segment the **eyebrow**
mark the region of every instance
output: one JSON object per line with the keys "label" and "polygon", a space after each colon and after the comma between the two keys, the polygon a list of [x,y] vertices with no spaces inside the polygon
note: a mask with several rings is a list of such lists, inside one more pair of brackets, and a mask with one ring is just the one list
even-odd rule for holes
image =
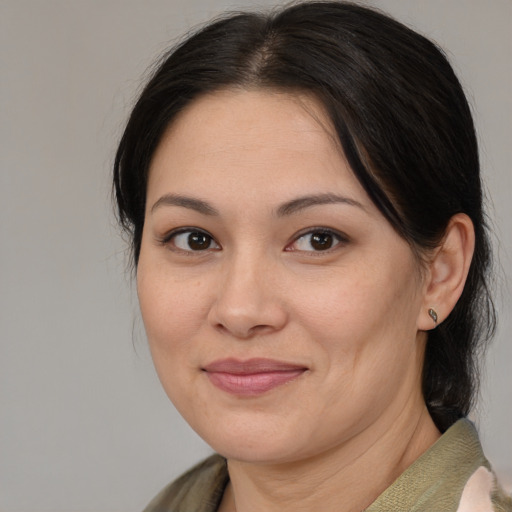
{"label": "eyebrow", "polygon": [[151,209],[151,214],[158,208],[162,206],[176,206],[191,209],[205,215],[214,216],[219,216],[219,211],[205,201],[198,199],[176,194],[166,194],[158,199],[153,205]]}
{"label": "eyebrow", "polygon": [[[276,213],[278,217],[288,216],[314,206],[330,204],[344,204],[357,207],[365,210],[364,206],[359,202],[353,199],[344,196],[328,193],[323,194],[307,195],[289,201],[284,203],[277,208]],[[166,194],[158,199],[151,208],[151,213],[163,206],[176,206],[194,210],[204,215],[213,216],[220,216],[219,211],[207,202],[203,200],[177,194]]]}
{"label": "eyebrow", "polygon": [[364,206],[359,202],[350,198],[335,194],[327,193],[325,194],[320,194],[303,196],[284,203],[277,210],[277,215],[281,217],[291,215],[299,212],[307,208],[319,205],[334,204],[345,204],[357,207],[365,210]]}

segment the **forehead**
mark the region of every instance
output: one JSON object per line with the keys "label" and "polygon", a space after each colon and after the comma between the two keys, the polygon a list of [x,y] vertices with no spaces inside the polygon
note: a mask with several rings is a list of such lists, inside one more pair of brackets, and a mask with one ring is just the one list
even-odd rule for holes
{"label": "forehead", "polygon": [[[315,98],[304,94],[287,93],[264,90],[224,90],[200,97],[181,112],[165,132],[151,164],[148,188],[148,196],[156,188],[194,186],[209,192],[221,182],[226,187],[240,188],[244,185],[260,192],[272,189],[281,184],[289,187],[291,196],[294,188],[320,188],[319,193],[345,179],[345,187],[358,188],[358,183],[346,161],[331,123],[322,106]],[[358,193],[365,193],[359,188]]]}
{"label": "forehead", "polygon": [[[232,135],[241,135],[254,133],[267,121],[271,123],[275,129],[285,129],[295,131],[314,131],[321,130],[336,143],[335,132],[322,104],[316,97],[306,92],[259,88],[244,89],[240,88],[226,88],[202,95],[187,105],[175,118],[166,133],[175,135],[180,131],[192,126],[196,130],[200,127],[207,132],[214,126],[224,125],[224,129],[232,128]],[[236,126],[223,123],[236,120]],[[201,135],[202,130],[197,134]]]}
{"label": "forehead", "polygon": [[280,92],[269,90],[251,90],[227,89],[201,96],[186,107],[173,121],[165,133],[157,152],[162,150],[168,144],[185,149],[192,148],[197,151],[201,146],[202,150],[198,153],[237,150],[288,148],[292,148],[294,138],[300,137],[303,151],[328,145],[338,148],[337,139],[333,128],[319,101],[309,95]]}

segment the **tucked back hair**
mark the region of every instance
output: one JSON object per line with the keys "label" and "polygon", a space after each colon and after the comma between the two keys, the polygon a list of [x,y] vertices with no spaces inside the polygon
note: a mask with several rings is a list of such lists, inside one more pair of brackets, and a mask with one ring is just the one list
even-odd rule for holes
{"label": "tucked back hair", "polygon": [[449,317],[429,334],[423,372],[423,390],[425,401],[436,424],[443,431],[471,410],[478,382],[477,356],[494,329],[494,311],[486,280],[490,264],[490,250],[482,207],[482,194],[477,143],[471,113],[461,86],[444,54],[435,44],[384,14],[355,4],[338,1],[300,2],[270,13],[236,13],[215,21],[190,36],[161,60],[133,109],[115,158],[114,185],[120,223],[131,237],[133,262],[137,266],[143,229],[148,172],[152,157],[164,132],[180,111],[201,95],[225,88],[264,89],[311,94],[322,103],[333,125],[353,172],[377,207],[394,228],[411,246],[419,258],[441,241],[451,216],[463,212],[471,218],[475,228],[476,249],[462,296]]}

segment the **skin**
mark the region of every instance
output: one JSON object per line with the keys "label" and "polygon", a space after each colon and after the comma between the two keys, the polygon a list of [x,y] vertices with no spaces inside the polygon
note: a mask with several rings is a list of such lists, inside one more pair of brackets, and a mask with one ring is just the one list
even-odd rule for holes
{"label": "skin", "polygon": [[[140,306],[155,366],[168,396],[191,426],[217,451],[227,458],[231,480],[220,509],[237,511],[338,510],[353,511],[364,509],[440,436],[421,398],[421,376],[427,329],[435,327],[426,312],[435,303],[440,317],[444,314],[439,283],[447,283],[452,257],[440,255],[438,266],[422,267],[408,245],[394,230],[377,209],[353,175],[334,137],[332,128],[320,105],[310,97],[266,91],[226,90],[207,95],[193,102],[168,128],[154,156],[149,173],[146,214],[137,277]],[[203,368],[217,359],[263,357],[296,364],[308,369],[290,382],[255,396],[236,396],[213,385]],[[192,227],[208,234],[212,241],[205,250],[190,250],[187,233],[172,236],[173,230]],[[311,244],[311,234],[321,228],[333,231],[331,249],[321,250]],[[452,235],[454,248],[465,235],[460,222]],[[324,197],[298,205],[292,201],[311,195]]]}

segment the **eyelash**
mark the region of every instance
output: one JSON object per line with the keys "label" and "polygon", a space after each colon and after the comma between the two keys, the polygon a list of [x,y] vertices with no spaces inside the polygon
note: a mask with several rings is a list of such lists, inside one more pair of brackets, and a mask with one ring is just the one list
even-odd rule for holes
{"label": "eyelash", "polygon": [[[209,233],[201,229],[193,227],[184,227],[172,231],[168,233],[158,241],[162,245],[168,247],[172,250],[189,255],[203,253],[209,250],[220,250],[220,246]],[[180,235],[188,234],[188,242],[190,242],[190,236],[194,234],[203,236],[209,239],[209,246],[204,249],[184,249],[176,246],[173,242]],[[213,242],[217,247],[213,249],[210,247]]]}
{"label": "eyelash", "polygon": [[[335,230],[320,227],[316,228],[309,228],[295,235],[291,242],[286,245],[284,251],[289,252],[295,252],[308,253],[318,255],[329,253],[335,250],[341,245],[346,245],[349,241],[348,237],[344,234]],[[184,227],[169,232],[165,236],[158,240],[161,245],[168,247],[174,251],[189,255],[205,253],[208,251],[217,251],[221,250],[220,244],[215,241],[214,237],[207,232],[201,229],[193,227]],[[331,237],[333,244],[325,249],[315,250],[304,250],[291,248],[301,240],[314,235],[321,235]],[[207,238],[209,243],[207,247],[203,249],[185,249],[178,247],[173,243],[179,235],[183,235],[188,234],[187,244],[189,244],[191,235],[195,234],[203,236]],[[212,243],[217,246],[212,248]]]}
{"label": "eyelash", "polygon": [[[319,227],[315,228],[309,228],[296,235],[291,242],[286,246],[285,251],[292,252],[296,251],[299,252],[303,252],[318,255],[329,253],[336,250],[340,246],[345,245],[349,242],[349,238],[343,233],[330,229]],[[321,250],[303,250],[290,248],[292,245],[297,244],[300,240],[312,235],[325,235],[332,238],[333,245]]]}

